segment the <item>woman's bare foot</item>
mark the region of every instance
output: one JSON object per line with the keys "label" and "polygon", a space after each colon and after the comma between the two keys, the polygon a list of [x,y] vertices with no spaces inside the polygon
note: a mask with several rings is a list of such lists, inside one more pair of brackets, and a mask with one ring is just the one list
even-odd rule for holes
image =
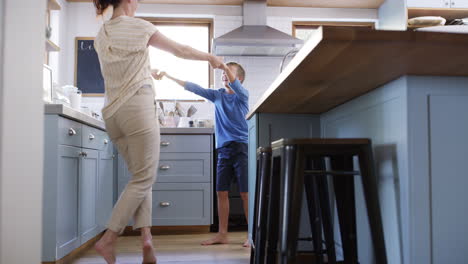
{"label": "woman's bare foot", "polygon": [[152,240],[147,240],[143,242],[143,263],[152,263],[156,264],[156,258],[154,254],[154,248],[152,242]]}
{"label": "woman's bare foot", "polygon": [[201,241],[201,245],[207,246],[206,245],[224,244],[228,244],[228,237],[226,232],[226,234],[222,233],[217,233],[213,238],[206,240],[202,242]]}
{"label": "woman's bare foot", "polygon": [[95,244],[94,248],[97,252],[100,256],[101,255],[108,264],[115,264],[116,260],[114,250],[114,245],[111,241],[107,241],[102,238]]}
{"label": "woman's bare foot", "polygon": [[251,246],[249,241],[247,238],[243,245],[243,247],[250,248],[250,246]]}

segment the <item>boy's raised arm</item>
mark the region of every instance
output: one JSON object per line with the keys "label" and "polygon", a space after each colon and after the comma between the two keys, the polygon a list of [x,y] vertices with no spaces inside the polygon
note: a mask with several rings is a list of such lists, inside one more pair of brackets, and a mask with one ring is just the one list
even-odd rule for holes
{"label": "boy's raised arm", "polygon": [[249,100],[248,99],[248,91],[244,88],[240,82],[231,70],[226,64],[223,64],[222,68],[225,72],[231,85],[230,86],[235,93],[243,99]]}
{"label": "boy's raised arm", "polygon": [[183,81],[178,79],[171,76],[165,72],[159,72],[158,74],[157,70],[153,70],[152,73],[153,77],[157,80],[161,80],[164,76],[180,85],[181,86],[186,90],[196,94],[213,102],[215,101],[216,97],[216,92],[213,90],[209,89],[205,89],[198,85],[194,83]]}

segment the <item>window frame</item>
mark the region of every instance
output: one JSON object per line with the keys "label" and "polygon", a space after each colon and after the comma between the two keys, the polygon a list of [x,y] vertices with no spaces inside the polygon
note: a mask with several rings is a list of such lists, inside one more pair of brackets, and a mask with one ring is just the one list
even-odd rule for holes
{"label": "window frame", "polygon": [[[181,18],[159,17],[138,17],[150,22],[155,25],[162,25],[185,26],[198,26],[203,25],[208,27],[208,32],[209,36],[208,43],[208,51],[211,52],[212,50],[212,46],[214,34],[214,28],[213,19],[209,18]],[[181,102],[205,102],[205,99],[196,99],[198,100],[190,99],[177,99],[173,100],[169,99],[157,99],[157,101],[166,102],[172,102],[176,101]],[[214,84],[214,69],[208,64],[208,72],[209,88]]]}

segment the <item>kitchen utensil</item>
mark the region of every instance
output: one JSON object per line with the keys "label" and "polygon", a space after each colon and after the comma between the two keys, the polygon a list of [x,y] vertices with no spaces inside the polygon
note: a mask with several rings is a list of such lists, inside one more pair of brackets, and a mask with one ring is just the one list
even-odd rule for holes
{"label": "kitchen utensil", "polygon": [[164,116],[165,115],[164,104],[161,102],[159,102],[159,105],[162,111],[162,115]]}
{"label": "kitchen utensil", "polygon": [[181,117],[179,118],[178,127],[190,127],[189,121],[190,123],[190,118],[188,117]]}
{"label": "kitchen utensil", "polygon": [[185,117],[186,115],[185,109],[182,106],[178,101],[175,106],[176,111],[177,111],[179,116],[181,117]]}
{"label": "kitchen utensil", "polygon": [[197,111],[197,109],[192,105],[191,105],[188,110],[187,113],[187,117],[192,117]]}
{"label": "kitchen utensil", "polygon": [[176,124],[173,116],[165,116],[164,119],[165,127],[176,127]]}
{"label": "kitchen utensil", "polygon": [[75,93],[70,93],[69,96],[71,104],[71,107],[75,109],[76,110],[80,111],[81,109],[81,102],[82,94],[80,90],[79,90]]}
{"label": "kitchen utensil", "polygon": [[196,120],[196,126],[201,128],[204,127],[205,127],[205,120],[199,119],[200,120]]}
{"label": "kitchen utensil", "polygon": [[84,106],[82,107],[81,108],[81,112],[82,112],[87,115],[91,116],[92,114],[91,108],[90,110],[88,107]]}

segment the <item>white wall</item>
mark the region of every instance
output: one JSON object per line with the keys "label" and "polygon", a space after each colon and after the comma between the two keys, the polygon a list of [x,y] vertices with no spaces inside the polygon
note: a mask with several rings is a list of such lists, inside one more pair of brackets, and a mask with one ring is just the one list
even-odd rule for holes
{"label": "white wall", "polygon": [[[61,16],[66,16],[65,20],[60,18],[60,24],[65,23],[66,27],[60,26],[60,32],[64,34],[65,38],[60,37],[59,44],[61,46],[59,71],[57,80],[60,85],[74,84],[75,56],[74,58],[75,37],[88,37],[96,35],[102,23],[101,19],[96,18],[92,3],[68,3],[65,10],[60,11]],[[238,6],[182,5],[167,5],[141,4],[137,15],[146,16],[171,17],[201,17],[214,19],[214,34],[216,38],[242,25],[242,8]],[[289,8],[269,7],[267,11],[268,15],[267,24],[288,34],[292,34],[292,21],[322,20],[347,21],[377,21],[377,9],[345,9],[313,8]],[[230,57],[225,59],[240,62],[246,69],[247,75],[244,85],[250,92],[250,105],[252,106],[278,75],[281,60],[277,58]],[[194,103],[198,110],[194,118],[215,118],[212,103]],[[103,103],[103,98],[88,98],[83,99],[84,104],[96,111],[100,111]],[[221,71],[215,71],[215,87],[221,87],[220,80]],[[188,107],[189,104],[182,104]]]}
{"label": "white wall", "polygon": [[42,201],[43,144],[43,126],[42,73],[45,45],[45,19],[46,1],[30,0],[1,0],[0,5],[0,25],[4,36],[0,40],[1,53],[0,58],[1,71],[0,76],[1,93],[0,98],[0,245],[0,263],[40,263],[41,259]]}

